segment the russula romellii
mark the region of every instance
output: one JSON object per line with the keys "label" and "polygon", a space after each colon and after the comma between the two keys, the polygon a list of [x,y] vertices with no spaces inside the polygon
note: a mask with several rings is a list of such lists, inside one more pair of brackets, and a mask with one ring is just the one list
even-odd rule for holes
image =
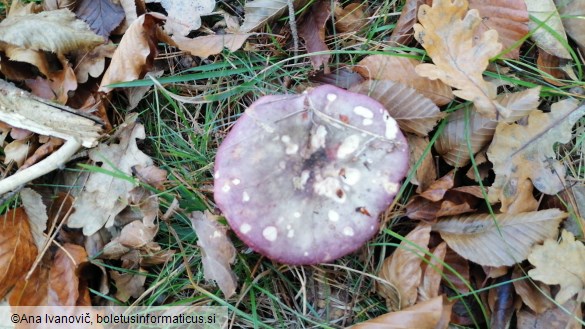
{"label": "russula romellii", "polygon": [[237,121],[219,148],[215,160],[214,187],[215,202],[239,237],[254,250],[274,260],[288,264],[313,264],[331,261],[355,250],[361,246],[377,232],[379,224],[378,217],[392,202],[408,169],[408,150],[406,141],[395,120],[391,118],[381,104],[367,96],[346,91],[333,86],[325,85],[294,95],[265,96],[253,103]]}

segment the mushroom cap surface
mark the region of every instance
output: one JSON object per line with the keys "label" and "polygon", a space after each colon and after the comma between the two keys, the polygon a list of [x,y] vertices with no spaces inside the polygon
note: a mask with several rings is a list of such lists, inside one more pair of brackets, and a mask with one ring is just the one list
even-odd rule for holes
{"label": "mushroom cap surface", "polygon": [[215,202],[235,232],[248,246],[271,259],[288,264],[313,264],[331,261],[355,251],[377,232],[379,225],[378,217],[392,202],[408,169],[408,150],[407,143],[395,120],[391,118],[381,104],[367,96],[350,92],[333,86],[325,85],[295,95],[264,96],[252,104],[236,122],[218,150],[215,163],[214,184]]}

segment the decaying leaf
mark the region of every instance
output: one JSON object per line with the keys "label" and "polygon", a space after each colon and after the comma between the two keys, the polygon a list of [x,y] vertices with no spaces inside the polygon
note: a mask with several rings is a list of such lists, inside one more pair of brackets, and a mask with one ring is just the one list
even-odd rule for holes
{"label": "decaying leaf", "polygon": [[502,43],[504,52],[503,58],[519,59],[519,49],[522,43],[521,40],[528,34],[529,30],[528,25],[529,17],[524,0],[469,0],[469,8],[478,10],[482,18],[482,22],[476,32],[476,36],[481,36],[486,30],[493,29],[498,32],[498,40]]}
{"label": "decaying leaf", "polygon": [[27,216],[23,208],[17,208],[9,211],[0,217],[0,299],[4,298],[6,294],[27,272],[37,256],[37,250],[31,232]]}
{"label": "decaying leaf", "polygon": [[416,134],[420,136],[427,136],[437,123],[444,115],[434,103],[429,99],[420,94],[414,89],[400,83],[389,80],[369,80],[349,89],[351,91],[367,95],[379,101],[388,111],[391,116],[395,119],[402,130]]}
{"label": "decaying leaf", "polygon": [[42,250],[47,239],[43,233],[46,229],[48,218],[47,209],[44,203],[43,203],[41,195],[32,189],[28,188],[23,188],[20,193],[24,209],[27,215],[32,236],[34,240],[37,250]]}
{"label": "decaying leaf", "polygon": [[140,274],[136,274],[131,272],[125,272],[111,271],[109,272],[111,276],[114,281],[117,290],[115,296],[117,299],[123,302],[127,302],[130,298],[130,297],[137,298],[145,291],[144,285],[147,277],[145,270],[139,269]]}
{"label": "decaying leaf", "polygon": [[105,66],[105,57],[112,58],[116,48],[111,42],[110,44],[103,44],[96,47],[89,51],[80,51],[76,52],[74,70],[78,83],[85,83],[90,76],[96,78],[100,76],[104,72]]}
{"label": "decaying leaf", "polygon": [[550,54],[563,58],[570,59],[571,57],[569,53],[563,44],[567,44],[567,37],[559,14],[553,0],[524,0],[526,4],[529,13],[532,17],[529,23],[529,27],[532,34],[532,40],[542,49]]}
{"label": "decaying leaf", "polygon": [[585,19],[582,18],[585,16],[585,2],[578,0],[555,0],[556,7],[560,15],[564,27],[567,33],[578,45],[582,53],[585,53],[585,33],[582,32],[585,30]]}
{"label": "decaying leaf", "polygon": [[475,211],[480,199],[471,194],[453,189],[446,192],[441,200],[437,201],[431,201],[419,195],[417,195],[410,199],[406,206],[406,216],[412,219],[431,221],[435,221],[437,218],[449,216],[453,216],[468,213]]}
{"label": "decaying leaf", "polygon": [[86,23],[77,19],[73,13],[67,9],[59,9],[61,10],[46,11],[36,14],[31,14],[11,17],[7,18],[0,23],[0,40],[8,44],[17,46],[21,48],[36,50],[43,50],[58,53],[67,53],[74,50],[85,49],[91,48],[104,42],[104,39],[92,32]]}
{"label": "decaying leaf", "polygon": [[[432,154],[429,150],[416,170],[415,176],[412,177],[411,182],[413,184],[418,185],[416,192],[419,193],[427,189],[431,183],[435,181],[437,177],[437,171]],[[410,134],[406,134],[410,152],[409,162],[410,160],[410,168],[414,168],[416,164],[423,156],[425,151],[429,146],[429,139],[426,137],[422,137]]]}
{"label": "decaying leaf", "polygon": [[415,89],[423,95],[431,100],[437,105],[441,106],[449,103],[454,97],[451,88],[440,80],[432,80],[418,75],[415,71],[415,67],[421,63],[417,60],[405,57],[382,55],[370,55],[361,60],[353,69],[366,78],[380,80],[389,80],[401,83]]}
{"label": "decaying leaf", "polygon": [[482,74],[487,67],[489,59],[499,54],[503,45],[497,41],[498,33],[494,30],[489,30],[484,33],[479,40],[474,41],[474,34],[482,21],[477,10],[467,10],[467,1],[435,0],[432,7],[423,4],[419,9],[418,17],[420,24],[414,24],[415,37],[426,50],[428,55],[432,58],[434,64],[421,64],[415,68],[417,73],[432,80],[439,79],[458,90],[453,92],[456,96],[473,102],[478,113],[487,117],[495,118],[499,111],[503,116],[507,116],[504,109],[495,101],[496,93],[495,88],[485,81]]}
{"label": "decaying leaf", "polygon": [[441,242],[432,253],[433,257],[430,258],[429,263],[422,264],[424,270],[420,286],[418,288],[418,295],[417,302],[425,301],[439,296],[440,286],[442,279],[444,260],[447,250],[447,246],[445,242]]}
{"label": "decaying leaf", "polygon": [[[549,300],[551,294],[548,286],[543,283],[535,282],[525,278],[523,279],[513,281],[515,291],[521,298],[525,305],[538,314],[540,314],[553,307],[554,307],[554,303]],[[516,279],[524,277],[525,273],[518,267],[516,267],[512,275],[512,279]]]}
{"label": "decaying leaf", "polygon": [[502,211],[506,212],[507,207],[519,196],[518,187],[522,186],[522,182],[529,179],[538,190],[547,194],[554,194],[564,189],[565,166],[555,159],[556,154],[553,147],[555,143],[568,143],[571,138],[571,129],[575,122],[585,114],[585,105],[578,106],[578,102],[573,99],[566,99],[552,105],[550,114],[535,110],[530,113],[527,126],[515,124],[500,123],[496,128],[494,139],[489,148],[487,153],[490,160],[493,164],[493,169],[496,175],[495,180],[489,191],[490,200],[500,200],[502,204]]}
{"label": "decaying leaf", "polygon": [[406,0],[401,12],[401,14],[391,35],[389,40],[392,44],[405,45],[409,43],[413,38],[414,33],[413,28],[414,24],[417,23],[417,16],[420,5],[425,4],[425,0]]}
{"label": "decaying leaf", "polygon": [[226,299],[233,295],[237,286],[237,278],[229,266],[235,261],[236,251],[232,243],[226,236],[226,227],[221,226],[217,221],[217,217],[206,211],[205,213],[201,212],[193,212],[190,217],[193,227],[198,237],[198,245],[201,249],[203,267],[205,278],[216,282],[223,293]]}
{"label": "decaying leaf", "polygon": [[334,13],[335,15],[335,25],[336,31],[341,32],[352,32],[359,31],[367,22],[367,17],[364,11],[364,4],[359,2],[353,2],[342,8],[337,2],[335,5]]}
{"label": "decaying leaf", "polygon": [[571,329],[582,329],[582,326],[578,319],[583,319],[580,302],[574,300],[570,300],[562,305],[551,308],[540,314],[534,314],[531,312],[526,310],[522,310],[517,313],[517,329],[537,329],[548,328]]}
{"label": "decaying leaf", "polygon": [[400,301],[400,305],[393,305],[394,299],[386,284],[380,283],[377,288],[377,292],[382,296],[386,298],[389,305],[389,309],[394,310],[404,309],[415,304],[418,294],[417,290],[421,282],[422,271],[421,264],[425,256],[424,251],[428,251],[431,227],[426,224],[419,224],[416,228],[407,235],[396,250],[390,256],[385,259],[378,276],[383,279],[391,283],[393,287],[398,290]]}
{"label": "decaying leaf", "polygon": [[14,140],[5,146],[3,150],[5,154],[4,159],[4,164],[9,164],[12,160],[18,167],[22,166],[30,152],[31,144],[26,140]]}
{"label": "decaying leaf", "polygon": [[585,289],[585,246],[581,241],[576,241],[574,236],[569,232],[563,229],[562,234],[562,240],[559,244],[552,237],[545,241],[543,245],[534,248],[528,258],[529,262],[536,267],[529,271],[528,275],[532,278],[550,285],[554,285],[559,284],[561,289],[554,298],[559,304],[563,304],[576,294]]}
{"label": "decaying leaf", "polygon": [[511,266],[522,261],[528,257],[532,246],[556,235],[561,220],[567,217],[568,214],[557,209],[547,209],[547,210],[510,215],[511,214],[480,214],[458,217],[442,220],[433,225],[433,230],[439,232],[449,247],[465,258],[481,265],[488,266]]}
{"label": "decaying leaf", "polygon": [[221,35],[214,35],[202,36],[194,38],[189,38],[181,36],[175,36],[172,38],[180,49],[189,53],[194,56],[204,58],[221,53],[225,47],[232,52],[241,48],[244,43],[251,34],[225,34]]}
{"label": "decaying leaf", "polygon": [[77,245],[66,243],[63,247],[58,249],[55,255],[53,263],[50,272],[48,299],[48,305],[73,306],[78,306],[77,302],[80,295],[80,288],[84,288],[80,284],[80,279],[78,274],[80,266],[88,262],[87,254],[84,248]]}
{"label": "decaying leaf", "polygon": [[77,17],[85,21],[95,33],[107,39],[112,31],[117,27],[118,27],[123,20],[125,15],[124,10],[120,4],[115,1],[109,0],[79,0],[77,2],[75,12]]}
{"label": "decaying leaf", "polygon": [[[245,19],[239,31],[244,33],[258,30],[265,24],[281,16],[288,8],[288,0],[251,0],[246,2],[244,7],[245,15]],[[291,0],[296,10],[308,2],[307,0]]]}
{"label": "decaying leaf", "polygon": [[[299,36],[304,39],[307,53],[322,52],[329,50],[325,42],[325,26],[330,17],[331,6],[330,1],[320,0],[313,4],[307,15],[299,27]],[[314,69],[318,70],[323,64],[328,72],[327,64],[331,55],[329,54],[323,54],[321,55],[314,55],[310,57]]]}
{"label": "decaying leaf", "polygon": [[206,15],[211,13],[215,7],[215,0],[148,0],[144,2],[160,2],[169,15],[165,27],[165,31],[170,34],[185,36],[191,31],[199,29],[201,26],[201,16]]}
{"label": "decaying leaf", "polygon": [[538,70],[542,71],[541,75],[545,81],[556,86],[565,86],[566,84],[559,80],[566,78],[566,74],[560,67],[560,58],[559,58],[544,51],[540,50],[538,52],[537,62],[536,62]]}
{"label": "decaying leaf", "polygon": [[34,306],[47,305],[49,286],[49,276],[50,268],[41,263],[35,269],[28,280],[19,280],[12,290],[8,298],[10,306]]}

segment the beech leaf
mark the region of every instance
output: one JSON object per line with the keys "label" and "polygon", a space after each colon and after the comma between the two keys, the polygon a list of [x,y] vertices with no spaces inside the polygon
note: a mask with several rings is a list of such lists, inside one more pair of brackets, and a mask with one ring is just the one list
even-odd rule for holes
{"label": "beech leaf", "polygon": [[193,38],[189,38],[181,36],[175,36],[172,38],[180,49],[188,52],[192,55],[204,58],[221,53],[225,47],[232,52],[241,48],[244,43],[251,34],[225,34],[223,35],[210,35]]}
{"label": "beech leaf", "polygon": [[582,53],[585,53],[585,32],[585,19],[582,18],[585,16],[585,2],[578,0],[555,0],[559,14],[560,14],[563,25],[568,35],[577,43]]}
{"label": "beech leaf", "polygon": [[205,213],[201,212],[193,212],[190,217],[194,229],[198,237],[198,245],[201,249],[203,267],[204,271],[204,275],[207,280],[212,280],[216,282],[223,293],[226,299],[234,294],[237,284],[237,279],[235,273],[231,270],[230,265],[235,261],[236,251],[231,241],[227,238],[226,233],[227,228],[221,225],[217,221],[217,217],[206,211]]}
{"label": "beech leaf", "polygon": [[[561,58],[570,59],[571,57],[569,53],[563,44],[567,44],[567,37],[559,14],[553,0],[524,0],[526,4],[528,12],[532,17],[529,23],[529,27],[532,33],[532,39],[538,46],[538,47],[551,54]],[[551,29],[553,33],[549,32]]]}
{"label": "beech leaf", "polygon": [[78,245],[67,243],[61,248],[57,249],[50,272],[48,299],[48,305],[63,306],[77,306],[77,301],[80,296],[80,288],[84,289],[80,284],[78,274],[80,265],[88,262],[87,254],[84,248]]}
{"label": "beech leaf", "polygon": [[336,31],[343,32],[352,32],[359,31],[363,26],[367,24],[368,18],[364,10],[364,3],[355,2],[349,4],[342,8],[340,4],[336,3],[334,11],[335,17],[335,25]]}
{"label": "beech leaf", "polygon": [[474,35],[481,21],[478,11],[474,9],[467,11],[467,1],[435,0],[432,7],[422,4],[419,9],[418,17],[420,24],[414,24],[415,37],[426,50],[428,55],[432,58],[434,64],[421,64],[416,67],[416,73],[432,80],[439,79],[458,90],[453,92],[456,96],[473,102],[476,109],[481,115],[494,118],[498,112],[502,110],[501,106],[495,102],[496,89],[483,79],[482,73],[487,67],[489,59],[499,54],[502,48],[502,44],[498,42],[498,33],[494,30],[487,30],[479,39],[474,42]]}
{"label": "beech leaf", "polygon": [[147,0],[146,3],[156,2],[161,4],[164,7],[168,14],[168,18],[165,27],[165,31],[170,34],[184,36],[188,35],[191,31],[199,29],[201,26],[201,16],[212,13],[215,7],[215,0]]}
{"label": "beech leaf", "polygon": [[[244,8],[245,15],[245,19],[240,28],[240,32],[249,32],[258,30],[265,24],[281,16],[284,12],[288,10],[288,0],[252,0],[250,1],[246,1]],[[307,0],[291,0],[296,10],[308,2]]]}
{"label": "beech leaf", "polygon": [[538,190],[546,194],[554,194],[564,189],[565,166],[555,158],[556,154],[553,147],[555,143],[567,143],[572,139],[571,129],[575,122],[585,114],[585,105],[578,106],[578,102],[572,98],[552,104],[550,113],[544,113],[538,110],[532,111],[529,116],[527,125],[511,124],[503,122],[497,125],[493,141],[487,152],[488,158],[493,164],[493,169],[496,176],[489,193],[490,199],[494,201],[499,199],[502,203],[502,211],[505,212],[507,208],[519,196],[518,187],[522,186],[522,182],[529,179]]}
{"label": "beech leaf", "polygon": [[585,246],[581,241],[576,241],[574,235],[564,229],[562,232],[562,240],[559,244],[555,239],[551,238],[546,240],[543,245],[535,246],[528,258],[529,262],[536,267],[527,273],[533,279],[543,282],[549,285],[560,285],[560,290],[555,297],[556,302],[563,304],[576,294],[585,289]]}
{"label": "beech leaf", "polygon": [[47,209],[42,200],[42,196],[31,188],[23,188],[20,193],[24,209],[28,217],[31,233],[38,251],[41,250],[44,246],[47,239],[43,233],[45,231],[48,219]]}
{"label": "beech leaf", "polygon": [[464,258],[484,266],[511,266],[522,261],[528,257],[532,246],[556,235],[560,221],[568,216],[568,214],[557,209],[548,209],[541,211],[513,214],[480,214],[456,217],[439,221],[433,225],[433,230],[438,232],[451,248]]}
{"label": "beech leaf", "polygon": [[[331,10],[331,5],[329,1],[321,0],[312,5],[312,6],[299,28],[299,36],[304,39],[307,53],[321,52],[329,50],[325,42],[325,25],[330,16]],[[327,54],[323,54],[321,55],[315,55],[310,57],[311,62],[314,69],[318,70],[323,64],[328,71],[327,64],[331,55]]]}
{"label": "beech leaf", "polygon": [[121,24],[125,16],[124,10],[120,4],[112,2],[112,0],[81,0],[76,3],[75,13],[77,17],[85,21],[95,33],[107,39],[112,31]]}
{"label": "beech leaf", "polygon": [[420,5],[426,2],[423,0],[407,0],[404,4],[399,18],[394,29],[393,30],[389,40],[391,44],[406,45],[412,40],[414,32],[413,29],[414,24],[417,23],[417,16],[418,10]]}

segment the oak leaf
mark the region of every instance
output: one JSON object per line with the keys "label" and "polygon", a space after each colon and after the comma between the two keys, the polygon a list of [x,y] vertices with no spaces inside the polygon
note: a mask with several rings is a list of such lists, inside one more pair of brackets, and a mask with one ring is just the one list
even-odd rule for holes
{"label": "oak leaf", "polygon": [[567,37],[559,14],[553,0],[524,0],[526,4],[529,13],[532,17],[529,23],[529,28],[532,33],[531,37],[538,47],[551,54],[561,58],[570,59],[571,57],[568,51],[565,47],[567,43]]}
{"label": "oak leaf", "polygon": [[546,210],[516,214],[480,214],[456,217],[442,220],[433,225],[433,230],[438,232],[448,245],[461,256],[478,264],[486,266],[511,266],[522,261],[528,257],[532,246],[556,235],[558,226],[561,220],[567,217],[568,214],[557,209],[548,209]]}
{"label": "oak leaf", "polygon": [[416,67],[416,72],[420,75],[434,80],[439,79],[458,90],[453,92],[456,96],[473,102],[477,111],[482,115],[488,117],[495,117],[499,111],[506,117],[505,109],[495,101],[496,89],[483,78],[482,73],[487,67],[489,59],[499,54],[502,48],[502,44],[498,42],[498,33],[494,30],[488,30],[474,43],[474,35],[481,21],[478,11],[474,9],[467,11],[467,1],[435,0],[432,7],[422,4],[419,9],[418,17],[420,24],[414,24],[415,37],[426,50],[428,55],[432,58],[434,64],[421,64]]}
{"label": "oak leaf", "polygon": [[[329,1],[321,0],[312,5],[312,6],[299,28],[299,35],[305,42],[307,53],[322,52],[330,50],[325,42],[325,27],[326,23],[329,19],[331,11],[331,5]],[[323,65],[328,72],[327,64],[331,56],[330,54],[321,54],[319,55],[312,55],[310,58],[313,68],[317,70]]]}
{"label": "oak leaf", "polygon": [[172,38],[180,49],[189,53],[194,56],[204,58],[221,53],[225,47],[232,52],[241,48],[244,43],[252,34],[224,34],[222,35],[210,35],[193,38],[189,38],[181,36],[175,36]]}
{"label": "oak leaf", "polygon": [[576,241],[574,235],[564,229],[561,235],[563,240],[558,244],[556,240],[551,238],[545,241],[543,245],[534,247],[528,258],[529,262],[536,267],[527,273],[532,279],[540,281],[550,285],[560,285],[560,290],[555,297],[556,302],[563,304],[576,294],[585,289],[585,246],[581,241]]}
{"label": "oak leaf", "polygon": [[75,14],[76,12],[77,17],[85,21],[95,33],[107,39],[112,31],[121,24],[124,18],[125,14],[124,10],[120,4],[115,1],[109,0],[81,0],[76,3]]}

